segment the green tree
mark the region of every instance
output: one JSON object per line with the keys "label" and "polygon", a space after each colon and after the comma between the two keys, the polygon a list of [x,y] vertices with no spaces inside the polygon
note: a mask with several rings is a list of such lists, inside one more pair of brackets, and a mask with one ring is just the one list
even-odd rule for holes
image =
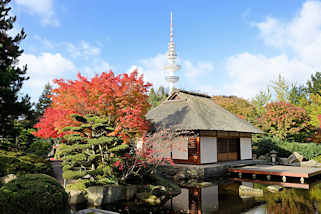
{"label": "green tree", "polygon": [[139,162],[135,158],[135,156],[130,156],[131,150],[134,153],[132,145],[126,143],[118,137],[113,134],[115,130],[112,125],[108,117],[90,115],[82,116],[74,114],[71,116],[80,123],[80,126],[72,127],[65,127],[63,131],[70,131],[70,134],[64,136],[66,142],[59,146],[59,150],[58,155],[63,159],[63,175],[65,179],[77,179],[88,175],[92,178],[87,182],[94,184],[122,183],[126,181],[130,175],[139,175],[138,171],[142,168],[138,167]]}
{"label": "green tree", "polygon": [[289,101],[290,91],[290,87],[288,82],[279,74],[278,79],[277,81],[273,81],[270,83],[272,83],[271,87],[274,91],[276,95],[277,101],[283,102],[287,102]]}
{"label": "green tree", "polygon": [[311,77],[311,81],[310,79],[307,83],[308,90],[310,94],[317,94],[321,96],[321,72],[317,72],[313,75],[312,73]]}
{"label": "green tree", "polygon": [[320,115],[321,111],[321,88],[319,92],[320,93],[316,93],[310,94],[310,99],[311,101],[309,105],[305,106],[305,108],[308,112],[311,119],[311,125],[312,125],[316,128],[320,127],[319,126],[319,120],[318,116]]}
{"label": "green tree", "polygon": [[162,102],[168,97],[168,95],[165,91],[164,87],[162,86],[161,85],[157,91],[157,93],[155,93],[155,89],[153,88],[152,87],[149,93],[149,95],[148,102],[152,105],[152,109],[153,108],[157,106]]}
{"label": "green tree", "polygon": [[272,100],[272,96],[269,87],[266,92],[264,91],[260,91],[259,94],[256,95],[251,102],[253,106],[254,105],[255,106],[258,116],[261,116],[263,113],[265,109],[265,106]]}
{"label": "green tree", "polygon": [[239,118],[248,120],[249,121],[253,122],[256,117],[257,117],[256,112],[256,110],[254,106],[246,100],[245,99],[234,96],[214,96],[212,99],[219,105],[226,109],[227,110],[238,116]]}
{"label": "green tree", "polygon": [[52,102],[51,98],[50,98],[52,87],[49,82],[45,85],[45,87],[40,97],[39,98],[38,103],[36,105],[36,113],[38,118],[42,116],[46,108],[49,107]]}
{"label": "green tree", "polygon": [[6,137],[14,138],[18,132],[14,127],[14,122],[16,119],[30,116],[31,103],[30,102],[30,97],[27,96],[19,97],[19,93],[23,83],[23,82],[29,78],[25,76],[27,68],[25,65],[23,68],[18,67],[18,58],[24,52],[19,46],[20,43],[26,36],[23,29],[16,36],[11,36],[7,32],[13,28],[14,21],[16,21],[16,17],[9,16],[8,14],[11,9],[8,5],[11,0],[0,0],[0,71],[0,138],[8,138]]}
{"label": "green tree", "polygon": [[289,91],[289,96],[288,98],[290,103],[291,103],[297,106],[303,107],[307,105],[309,101],[309,99],[308,101],[309,95],[306,87],[302,85],[298,86],[296,84],[292,84],[292,85]]}

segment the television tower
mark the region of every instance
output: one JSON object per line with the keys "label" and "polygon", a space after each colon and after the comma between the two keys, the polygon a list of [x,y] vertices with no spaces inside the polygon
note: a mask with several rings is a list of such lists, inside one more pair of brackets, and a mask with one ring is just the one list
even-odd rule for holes
{"label": "television tower", "polygon": [[176,64],[176,57],[177,57],[175,48],[175,44],[173,38],[173,14],[171,11],[170,28],[170,41],[168,45],[168,55],[167,53],[168,59],[168,63],[164,68],[167,72],[168,70],[168,74],[165,79],[166,79],[167,82],[169,82],[170,88],[170,94],[172,93],[174,88],[174,84],[179,80],[179,76],[175,76],[175,72],[181,68],[181,66]]}

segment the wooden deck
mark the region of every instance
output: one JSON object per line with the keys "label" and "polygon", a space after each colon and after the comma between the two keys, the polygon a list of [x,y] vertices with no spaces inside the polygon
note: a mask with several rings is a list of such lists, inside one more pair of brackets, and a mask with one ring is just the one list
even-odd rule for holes
{"label": "wooden deck", "polygon": [[321,174],[321,168],[296,167],[294,166],[273,165],[256,165],[254,166],[245,166],[243,167],[229,168],[228,171],[231,172],[248,174],[269,175],[284,176],[289,177],[293,177],[308,178]]}

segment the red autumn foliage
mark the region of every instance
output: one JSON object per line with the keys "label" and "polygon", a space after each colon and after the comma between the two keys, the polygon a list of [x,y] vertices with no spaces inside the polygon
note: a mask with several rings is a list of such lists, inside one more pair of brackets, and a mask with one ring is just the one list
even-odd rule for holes
{"label": "red autumn foliage", "polygon": [[309,127],[309,123],[310,119],[305,109],[301,108],[289,103],[283,102],[274,102],[267,105],[264,112],[260,118],[258,118],[258,123],[261,128],[265,131],[271,134],[280,138],[280,139],[284,139],[290,137],[294,137],[294,140],[298,140],[300,138],[304,138],[304,131]]}
{"label": "red autumn foliage", "polygon": [[137,71],[135,71],[130,74],[124,74],[116,75],[112,71],[96,76],[89,80],[85,77],[78,74],[78,78],[74,81],[70,80],[67,81],[62,79],[54,80],[58,87],[52,90],[52,96],[51,94],[52,103],[50,107],[46,109],[43,117],[35,127],[39,129],[33,134],[41,138],[56,138],[67,134],[61,130],[67,126],[75,125],[70,116],[73,112],[81,115],[92,114],[106,116],[110,117],[110,123],[116,129],[111,135],[118,135],[122,137],[124,141],[128,141],[130,136],[134,134],[141,134],[148,130],[149,122],[145,119],[145,115],[150,107],[150,105],[147,100],[148,97],[147,92],[151,84],[145,84],[142,76],[138,76]]}

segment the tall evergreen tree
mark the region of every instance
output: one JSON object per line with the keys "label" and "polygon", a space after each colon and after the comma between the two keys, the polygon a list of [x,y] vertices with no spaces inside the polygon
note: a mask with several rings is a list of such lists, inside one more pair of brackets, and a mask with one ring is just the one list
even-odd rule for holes
{"label": "tall evergreen tree", "polygon": [[168,95],[165,91],[164,87],[162,86],[160,86],[157,91],[157,93],[155,93],[155,89],[153,88],[150,89],[148,101],[152,106],[152,107],[156,107],[157,106],[162,102],[168,97]]}
{"label": "tall evergreen tree", "polygon": [[49,107],[52,102],[51,98],[49,97],[51,94],[52,87],[49,82],[45,85],[45,87],[40,97],[39,98],[38,103],[36,105],[36,110],[37,116],[38,118],[43,115],[44,112],[47,107]]}
{"label": "tall evergreen tree", "polygon": [[307,82],[308,90],[310,94],[317,94],[321,96],[321,72],[317,72],[313,75],[311,75],[311,80],[310,80]]}
{"label": "tall evergreen tree", "polygon": [[13,36],[7,33],[13,28],[14,21],[15,23],[17,17],[12,17],[8,14],[11,9],[8,5],[11,0],[0,0],[0,122],[0,137],[14,137],[17,133],[14,127],[14,121],[19,118],[27,116],[30,112],[31,105],[29,96],[19,97],[19,93],[23,83],[27,79],[26,75],[27,65],[22,68],[18,67],[18,57],[24,52],[19,46],[21,40],[25,39],[26,36],[23,29],[17,35]]}

